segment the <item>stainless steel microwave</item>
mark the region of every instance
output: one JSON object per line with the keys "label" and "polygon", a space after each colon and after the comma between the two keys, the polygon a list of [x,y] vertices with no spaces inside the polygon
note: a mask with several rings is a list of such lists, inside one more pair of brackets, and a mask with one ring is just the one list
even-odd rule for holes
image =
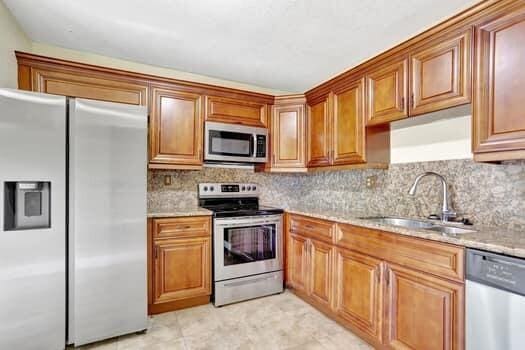
{"label": "stainless steel microwave", "polygon": [[266,163],[268,156],[268,132],[266,128],[254,127],[232,124],[213,122],[205,122],[205,147],[204,160],[215,162],[227,162]]}

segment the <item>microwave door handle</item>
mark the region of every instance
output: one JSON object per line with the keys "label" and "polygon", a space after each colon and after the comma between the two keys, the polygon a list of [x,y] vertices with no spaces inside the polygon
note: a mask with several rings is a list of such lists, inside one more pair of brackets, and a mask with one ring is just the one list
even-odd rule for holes
{"label": "microwave door handle", "polygon": [[257,146],[256,145],[256,141],[257,139],[256,134],[252,134],[252,142],[251,147],[252,145],[251,152],[251,157],[254,158],[255,158],[256,154],[256,150]]}

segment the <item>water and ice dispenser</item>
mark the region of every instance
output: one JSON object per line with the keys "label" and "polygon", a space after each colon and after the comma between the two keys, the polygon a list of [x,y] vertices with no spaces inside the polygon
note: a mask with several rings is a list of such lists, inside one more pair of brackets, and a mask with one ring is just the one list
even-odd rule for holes
{"label": "water and ice dispenser", "polygon": [[4,187],[4,231],[15,230],[22,230],[48,228],[51,227],[51,183],[39,181],[33,182],[27,180],[22,182],[5,182]]}

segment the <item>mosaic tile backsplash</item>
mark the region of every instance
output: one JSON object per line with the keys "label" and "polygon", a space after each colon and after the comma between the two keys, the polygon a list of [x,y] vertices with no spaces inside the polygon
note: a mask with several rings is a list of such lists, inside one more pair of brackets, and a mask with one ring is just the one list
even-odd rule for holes
{"label": "mosaic tile backsplash", "polygon": [[[265,204],[286,208],[311,206],[320,209],[367,213],[369,215],[398,215],[412,217],[425,217],[432,213],[439,213],[441,200],[441,184],[436,178],[428,177],[421,181],[416,196],[408,196],[408,191],[417,175],[427,171],[433,171],[445,176],[449,184],[452,207],[461,215],[469,218],[477,224],[515,230],[525,231],[525,161],[502,164],[483,164],[468,160],[449,160],[441,161],[400,164],[392,164],[388,170],[367,169],[363,170],[330,171],[305,174],[268,174],[239,169],[207,168],[201,171],[162,171],[156,170],[148,172],[148,207],[152,210],[163,210],[183,206],[195,206],[197,202],[197,184],[201,182],[256,182],[262,191],[261,201]],[[378,178],[374,188],[366,188],[366,178],[374,175]],[[168,186],[164,185],[164,175],[172,175],[172,184]]]}

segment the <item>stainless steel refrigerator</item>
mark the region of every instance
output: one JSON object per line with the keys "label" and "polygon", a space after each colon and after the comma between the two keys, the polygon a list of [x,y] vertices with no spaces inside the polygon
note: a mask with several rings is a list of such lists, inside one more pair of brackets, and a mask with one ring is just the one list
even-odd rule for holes
{"label": "stainless steel refrigerator", "polygon": [[66,344],[81,345],[147,328],[146,254],[147,113],[145,107],[69,98],[0,88],[0,349],[63,349]]}

